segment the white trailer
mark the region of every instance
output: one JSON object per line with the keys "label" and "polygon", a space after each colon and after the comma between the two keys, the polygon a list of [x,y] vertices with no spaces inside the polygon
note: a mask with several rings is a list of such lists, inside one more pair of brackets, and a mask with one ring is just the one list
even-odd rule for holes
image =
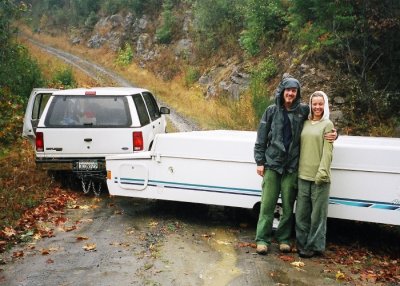
{"label": "white trailer", "polygon": [[[213,130],[163,134],[156,135],[152,151],[106,157],[107,183],[110,195],[178,201],[246,208],[254,208],[260,203],[262,178],[256,174],[256,166],[253,155],[256,132],[247,131]],[[334,144],[334,150],[332,166],[332,179],[328,217],[400,225],[400,138],[361,137],[355,136],[340,136]]]}

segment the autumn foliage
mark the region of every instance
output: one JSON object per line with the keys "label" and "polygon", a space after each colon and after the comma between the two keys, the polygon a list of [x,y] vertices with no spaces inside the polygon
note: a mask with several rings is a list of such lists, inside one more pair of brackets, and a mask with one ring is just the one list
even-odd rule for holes
{"label": "autumn foliage", "polygon": [[34,237],[47,237],[52,236],[52,230],[42,227],[43,222],[50,220],[57,220],[63,214],[63,210],[67,203],[74,199],[74,195],[60,189],[45,172],[36,170],[32,149],[27,141],[19,141],[14,146],[12,151],[0,159],[2,170],[0,177],[0,250],[1,253],[9,246],[21,241],[26,241]]}

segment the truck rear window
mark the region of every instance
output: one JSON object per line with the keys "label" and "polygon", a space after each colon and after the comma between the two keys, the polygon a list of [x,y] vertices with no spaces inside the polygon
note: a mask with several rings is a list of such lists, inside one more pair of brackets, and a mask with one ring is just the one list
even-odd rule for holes
{"label": "truck rear window", "polygon": [[118,96],[55,96],[49,108],[45,121],[45,126],[50,127],[127,127],[131,125],[131,119],[128,104],[126,97]]}

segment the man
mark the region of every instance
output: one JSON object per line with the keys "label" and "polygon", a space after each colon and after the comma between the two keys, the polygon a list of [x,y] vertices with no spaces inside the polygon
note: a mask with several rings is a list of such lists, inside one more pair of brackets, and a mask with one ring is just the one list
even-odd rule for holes
{"label": "man", "polygon": [[[283,78],[275,93],[275,104],[268,106],[261,119],[257,133],[257,137],[254,149],[254,155],[257,166],[257,173],[263,177],[261,204],[259,217],[256,234],[257,253],[262,254],[266,254],[272,239],[272,227],[275,207],[278,200],[279,195],[281,195],[282,205],[282,215],[276,232],[275,237],[279,244],[279,248],[281,252],[291,252],[290,242],[293,225],[293,209],[297,191],[297,174],[300,151],[300,137],[304,121],[306,120],[309,113],[309,106],[300,102],[301,98],[301,89],[299,81],[291,76],[288,76]],[[335,140],[337,134],[335,130],[325,136],[330,141]]]}

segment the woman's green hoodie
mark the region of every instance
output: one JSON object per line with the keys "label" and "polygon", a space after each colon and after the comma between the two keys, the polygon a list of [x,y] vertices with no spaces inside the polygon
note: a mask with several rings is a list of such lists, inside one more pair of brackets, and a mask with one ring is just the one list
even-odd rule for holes
{"label": "woman's green hoodie", "polygon": [[[289,77],[282,80],[275,93],[275,103],[267,107],[262,117],[258,128],[257,137],[254,149],[254,154],[255,160],[258,166],[264,165],[265,168],[274,170],[281,174],[285,172],[292,173],[298,169],[300,150],[300,137],[304,121],[306,120],[309,113],[309,106],[301,103],[301,86],[297,79]],[[286,152],[283,142],[283,132],[284,116],[283,95],[285,88],[297,88],[297,95],[291,107],[287,111],[291,126],[292,136],[292,141],[289,148]]]}

